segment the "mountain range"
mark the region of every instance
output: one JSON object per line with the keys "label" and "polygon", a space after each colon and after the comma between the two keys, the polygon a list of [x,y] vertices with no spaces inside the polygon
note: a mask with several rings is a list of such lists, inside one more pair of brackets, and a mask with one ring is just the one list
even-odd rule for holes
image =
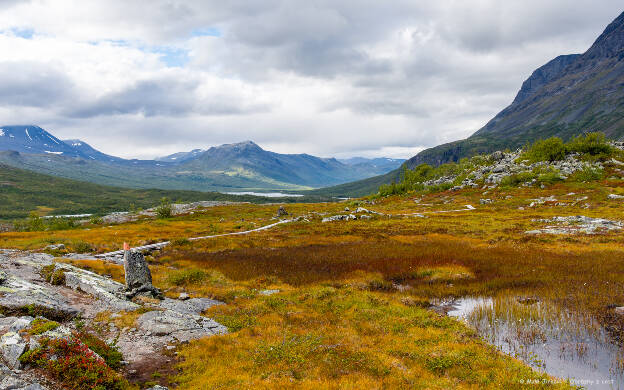
{"label": "mountain range", "polygon": [[16,167],[67,178],[90,181],[95,183],[135,188],[154,188],[208,191],[265,190],[300,190],[320,187],[347,182],[377,175],[398,168],[404,160],[388,159],[358,159],[341,162],[334,158],[321,158],[305,154],[281,154],[267,151],[251,141],[224,145],[178,153],[152,160],[129,160],[102,153],[83,141],[77,139],[61,140],[40,127],[32,125],[0,126],[0,162]]}

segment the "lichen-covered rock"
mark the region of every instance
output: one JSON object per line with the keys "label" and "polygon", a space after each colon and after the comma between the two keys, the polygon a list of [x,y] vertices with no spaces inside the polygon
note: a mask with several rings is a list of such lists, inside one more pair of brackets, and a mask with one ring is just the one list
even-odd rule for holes
{"label": "lichen-covered rock", "polygon": [[222,302],[214,300],[207,298],[194,298],[181,301],[167,298],[165,298],[159,305],[161,308],[174,311],[179,313],[186,314],[198,315],[213,306],[223,304]]}
{"label": "lichen-covered rock", "polygon": [[13,332],[9,332],[0,337],[0,352],[4,361],[9,368],[14,369],[19,369],[21,365],[18,359],[25,352],[27,348],[27,344],[18,333]]}
{"label": "lichen-covered rock", "polygon": [[179,342],[185,342],[202,337],[227,333],[227,329],[222,325],[209,318],[194,315],[184,314],[169,310],[162,311],[154,310],[141,315],[137,320],[137,324],[139,329],[151,335],[160,336],[171,336]]}
{"label": "lichen-covered rock", "polygon": [[124,253],[124,264],[126,288],[126,297],[130,298],[140,294],[145,295],[152,295],[153,297],[162,298],[162,293],[152,285],[152,277],[147,263],[142,253],[126,250]]}

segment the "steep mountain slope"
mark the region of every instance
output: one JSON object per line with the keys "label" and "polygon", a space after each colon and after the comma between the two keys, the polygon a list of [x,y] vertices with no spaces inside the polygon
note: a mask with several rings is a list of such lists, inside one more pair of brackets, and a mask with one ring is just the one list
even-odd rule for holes
{"label": "steep mountain slope", "polygon": [[71,156],[78,156],[79,152],[40,127],[29,125],[17,125],[15,126],[6,126],[0,127],[0,150],[11,150],[23,153],[30,153],[53,154]]}
{"label": "steep mountain slope", "polygon": [[538,69],[524,82],[520,91],[513,102],[468,139],[445,144],[423,151],[408,161],[406,166],[413,167],[422,163],[438,164],[450,161],[456,161],[462,157],[509,147],[514,148],[536,139],[557,136],[568,139],[585,131],[602,131],[610,138],[619,139],[624,138],[624,52],[624,12],[605,29],[605,30],[584,54],[578,55],[559,56]]}
{"label": "steep mountain slope", "polygon": [[82,157],[93,160],[109,162],[121,162],[128,161],[121,158],[109,155],[101,152],[95,149],[85,142],[81,140],[77,139],[71,139],[69,140],[63,140],[63,142],[70,146],[75,151]]}

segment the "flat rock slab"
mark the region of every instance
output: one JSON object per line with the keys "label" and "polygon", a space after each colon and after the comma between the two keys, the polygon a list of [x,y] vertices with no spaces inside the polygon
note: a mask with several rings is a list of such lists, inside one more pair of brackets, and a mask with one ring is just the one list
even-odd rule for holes
{"label": "flat rock slab", "polygon": [[67,299],[56,291],[16,276],[10,275],[0,287],[0,306],[11,312],[23,312],[33,305],[46,310],[52,317],[59,318],[72,318],[78,314],[78,310],[71,306]]}
{"label": "flat rock slab", "polygon": [[140,316],[137,320],[137,324],[139,329],[154,336],[169,336],[180,342],[187,342],[191,340],[214,335],[227,333],[227,328],[211,319],[195,315],[184,314],[168,310],[163,311],[154,311],[148,312]]}
{"label": "flat rock slab", "polygon": [[178,300],[166,298],[159,305],[161,308],[177,312],[183,314],[198,315],[213,306],[223,304],[222,302],[214,300],[207,298],[195,298],[184,300]]}

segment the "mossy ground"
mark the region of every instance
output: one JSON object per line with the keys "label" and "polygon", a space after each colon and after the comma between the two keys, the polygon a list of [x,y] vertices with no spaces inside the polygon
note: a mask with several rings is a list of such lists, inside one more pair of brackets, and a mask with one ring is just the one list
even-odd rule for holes
{"label": "mossy ground", "polygon": [[[430,194],[410,194],[379,199],[372,205],[357,202],[286,205],[292,216],[305,216],[310,220],[280,225],[268,231],[189,242],[183,238],[251,229],[274,222],[276,205],[239,205],[211,208],[181,217],[53,232],[1,233],[0,246],[36,250],[55,240],[84,241],[100,252],[119,249],[125,240],[134,245],[173,239],[176,243],[149,257],[155,285],[174,298],[181,292],[218,299],[228,304],[211,308],[207,314],[229,327],[231,334],[199,340],[180,347],[180,374],[173,379],[184,388],[523,388],[522,380],[545,378],[519,361],[496,352],[464,324],[426,309],[428,299],[452,296],[536,296],[554,306],[589,314],[605,324],[623,326],[609,305],[624,305],[624,231],[592,235],[528,235],[523,232],[542,227],[543,223],[535,220],[557,216],[582,215],[624,221],[623,201],[607,199],[609,193],[624,194],[624,181],[618,179],[584,183],[561,182],[545,188],[474,189]],[[346,205],[353,210],[358,205],[394,216],[376,216],[370,220],[321,223],[322,216],[343,213]],[[72,261],[76,264],[123,281],[122,267],[95,261]],[[558,200],[528,207],[535,199],[553,196]],[[567,386],[542,380],[531,388]],[[267,297],[260,292],[271,288],[281,292]],[[476,210],[455,212],[470,203]],[[480,205],[481,198],[493,199],[493,204]],[[129,316],[121,319],[127,327],[134,320]],[[423,217],[398,215],[420,213]]]}

